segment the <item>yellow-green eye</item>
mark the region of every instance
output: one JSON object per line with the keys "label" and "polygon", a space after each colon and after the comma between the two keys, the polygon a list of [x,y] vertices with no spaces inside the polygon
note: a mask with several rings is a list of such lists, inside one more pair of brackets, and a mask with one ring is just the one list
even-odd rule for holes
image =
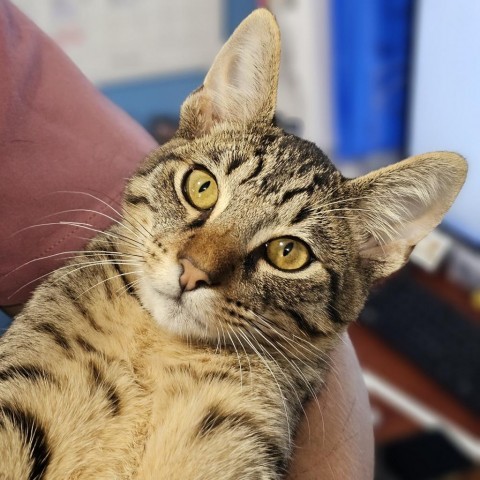
{"label": "yellow-green eye", "polygon": [[306,245],[299,240],[286,237],[272,240],[266,244],[266,252],[268,259],[272,265],[282,270],[297,270],[305,266],[310,260],[310,254]]}
{"label": "yellow-green eye", "polygon": [[208,210],[214,206],[218,198],[218,189],[216,181],[211,174],[204,170],[197,169],[190,172],[187,177],[185,183],[185,193],[188,201],[195,207],[201,210]]}

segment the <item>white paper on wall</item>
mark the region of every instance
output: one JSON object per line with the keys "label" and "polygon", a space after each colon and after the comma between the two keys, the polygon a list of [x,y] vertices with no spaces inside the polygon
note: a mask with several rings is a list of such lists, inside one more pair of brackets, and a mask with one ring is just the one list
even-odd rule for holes
{"label": "white paper on wall", "polygon": [[87,77],[97,84],[148,76],[168,74],[192,70],[206,70],[223,43],[222,32],[222,0],[32,0],[12,0],[20,9],[61,46]]}
{"label": "white paper on wall", "polygon": [[330,28],[330,0],[268,0],[267,4],[276,16],[280,27],[282,39],[282,59],[278,97],[278,113],[288,119],[299,119],[301,127],[297,133],[301,136],[316,143],[328,154],[332,152],[334,145],[334,130],[332,122],[333,115]]}

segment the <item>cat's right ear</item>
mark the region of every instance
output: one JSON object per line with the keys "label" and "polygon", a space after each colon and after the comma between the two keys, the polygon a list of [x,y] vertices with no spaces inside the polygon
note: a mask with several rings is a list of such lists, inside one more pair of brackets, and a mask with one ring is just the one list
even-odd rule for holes
{"label": "cat's right ear", "polygon": [[195,91],[187,98],[182,107],[178,135],[187,138],[193,138],[206,134],[218,123],[247,124],[254,122],[272,122],[276,106],[277,89],[280,60],[280,36],[279,29],[274,17],[268,10],[258,9],[248,16],[237,28],[218,54],[201,87]]}
{"label": "cat's right ear", "polygon": [[405,264],[414,246],[434,228],[438,225],[458,194],[466,178],[467,168],[466,161],[460,155],[450,152],[434,152],[416,156],[370,173],[364,176],[348,181],[353,201],[352,212],[355,216],[353,228],[359,235],[359,252],[364,264],[368,266],[373,280],[388,276]]}

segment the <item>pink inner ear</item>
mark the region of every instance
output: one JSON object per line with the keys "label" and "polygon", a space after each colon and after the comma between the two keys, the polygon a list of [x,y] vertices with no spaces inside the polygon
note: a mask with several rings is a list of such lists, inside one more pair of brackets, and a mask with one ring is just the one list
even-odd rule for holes
{"label": "pink inner ear", "polygon": [[367,257],[379,256],[384,258],[388,255],[404,257],[416,244],[438,225],[458,193],[465,179],[467,167],[463,158],[457,154],[449,152],[432,152],[407,159],[353,180],[352,184],[356,187],[356,193],[363,199],[359,203],[359,221],[357,227],[364,230],[360,234],[372,236],[360,248],[361,255]]}
{"label": "pink inner ear", "polygon": [[[413,247],[441,222],[442,216],[442,212],[434,205],[428,207],[421,205],[422,212],[419,207],[415,208],[411,205],[413,211],[409,214],[406,212],[403,219],[398,217],[389,220],[387,215],[379,225],[385,224],[389,227],[385,229],[378,229],[374,232],[372,231],[371,237],[361,246],[361,251],[365,251],[378,246],[387,246],[391,244],[400,244]],[[375,224],[370,226],[375,228]]]}
{"label": "pink inner ear", "polygon": [[[426,204],[423,197],[396,198],[393,196],[387,199],[383,198],[383,203],[375,203],[376,215],[363,218],[362,226],[371,234],[368,239],[360,245],[359,256],[368,261],[372,261],[375,269],[377,278],[386,277],[400,268],[406,263],[415,245],[431,231],[441,220],[443,214],[440,203],[433,197],[431,204]],[[393,202],[393,206],[389,206],[389,202]]]}
{"label": "pink inner ear", "polygon": [[255,11],[240,24],[218,54],[205,78],[203,87],[192,94],[184,103],[181,110],[179,136],[193,138],[207,134],[215,125],[226,122],[243,126],[247,124],[263,122],[271,123],[275,111],[280,60],[280,37],[279,30],[273,15],[266,10],[259,9]]}
{"label": "pink inner ear", "polygon": [[260,10],[253,13],[238,27],[219,53],[205,78],[203,91],[206,102],[211,101],[215,116],[210,116],[213,120],[241,123],[256,122],[263,119],[270,120],[274,117],[280,58],[280,40],[278,28],[273,16],[268,12]]}

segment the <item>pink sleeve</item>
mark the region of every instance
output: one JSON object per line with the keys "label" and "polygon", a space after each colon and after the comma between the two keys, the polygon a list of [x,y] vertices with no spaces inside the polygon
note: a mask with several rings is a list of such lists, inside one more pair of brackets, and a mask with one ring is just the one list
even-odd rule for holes
{"label": "pink sleeve", "polygon": [[125,180],[137,166],[140,160],[156,145],[153,139],[135,122],[101,95],[52,41],[16,8],[6,1],[0,0],[0,159],[1,164],[0,187],[0,305],[11,305],[24,302],[38,282],[33,282],[15,294],[16,289],[62,265],[55,257],[33,262],[16,270],[20,266],[36,258],[50,256],[60,252],[78,250],[85,244],[85,237],[94,236],[92,231],[63,225],[37,227],[19,231],[37,224],[67,220],[92,224],[94,228],[103,229],[112,222],[105,217],[86,211],[53,216],[48,216],[69,209],[95,210],[112,216],[112,211],[100,201],[87,195],[60,192],[84,192],[97,196],[117,208]]}

